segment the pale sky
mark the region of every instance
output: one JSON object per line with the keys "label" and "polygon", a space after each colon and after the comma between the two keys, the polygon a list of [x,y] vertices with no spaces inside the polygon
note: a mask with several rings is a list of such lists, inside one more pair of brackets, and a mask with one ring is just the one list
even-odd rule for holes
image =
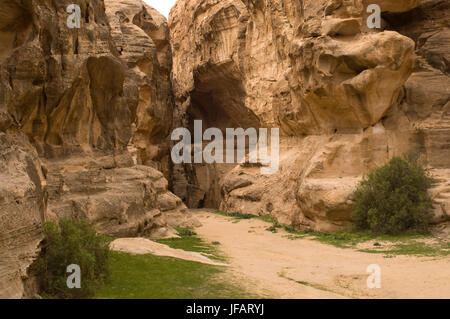
{"label": "pale sky", "polygon": [[175,4],[176,0],[144,0],[145,2],[154,8],[162,14],[168,18],[170,10],[174,4]]}

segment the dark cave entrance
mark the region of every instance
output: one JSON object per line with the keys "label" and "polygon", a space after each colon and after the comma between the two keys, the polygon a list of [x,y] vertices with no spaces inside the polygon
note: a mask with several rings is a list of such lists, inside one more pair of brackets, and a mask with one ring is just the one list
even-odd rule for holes
{"label": "dark cave entrance", "polygon": [[[209,128],[219,128],[225,138],[227,128],[241,128],[245,129],[252,128],[259,129],[260,125],[258,117],[249,109],[245,105],[246,93],[243,84],[242,75],[232,60],[220,64],[212,65],[205,65],[195,71],[195,89],[190,93],[191,103],[186,111],[187,125],[193,137],[195,120],[202,120],[203,132]],[[177,194],[177,185],[174,185],[174,192],[183,199],[189,208],[218,208],[222,199],[221,182],[223,178],[237,164],[216,163],[210,164],[202,163],[200,164],[184,164],[184,170],[186,187],[182,190],[182,194]],[[210,142],[204,142],[204,146]]]}

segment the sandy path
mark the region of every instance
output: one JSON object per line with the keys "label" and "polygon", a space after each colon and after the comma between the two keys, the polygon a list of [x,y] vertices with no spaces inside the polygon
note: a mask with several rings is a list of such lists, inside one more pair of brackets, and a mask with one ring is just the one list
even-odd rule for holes
{"label": "sandy path", "polygon": [[[235,221],[230,218],[203,211],[194,212],[203,225],[195,230],[199,236],[210,242],[215,241],[220,242],[220,248],[230,259],[229,273],[252,291],[269,298],[432,298],[450,298],[450,257],[441,258],[405,256],[386,258],[381,254],[364,253],[349,249],[342,249],[307,239],[291,240],[285,237],[287,233],[280,231],[274,234],[265,230],[270,224],[256,219]],[[366,282],[369,275],[366,270],[371,263],[381,266],[381,288],[369,289]]]}
{"label": "sandy path", "polygon": [[163,244],[158,243],[144,238],[120,238],[115,240],[110,243],[110,250],[116,251],[139,255],[140,254],[152,254],[156,256],[161,256],[177,258],[192,261],[213,265],[220,266],[228,266],[228,265],[214,261],[200,253],[196,252],[187,251],[179,249],[175,249]]}

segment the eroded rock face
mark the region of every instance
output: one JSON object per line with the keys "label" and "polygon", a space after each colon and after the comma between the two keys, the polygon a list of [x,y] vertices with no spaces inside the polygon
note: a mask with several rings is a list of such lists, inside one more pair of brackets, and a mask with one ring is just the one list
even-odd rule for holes
{"label": "eroded rock face", "polygon": [[180,199],[168,191],[169,166],[167,137],[171,129],[173,107],[170,78],[171,58],[168,27],[165,18],[141,1],[123,0],[111,0],[77,1],[81,8],[81,29],[68,29],[66,8],[74,1],[7,0],[0,2],[0,162],[1,171],[0,192],[0,297],[32,297],[33,291],[26,281],[28,268],[37,253],[42,236],[42,222],[65,217],[86,218],[101,232],[115,236],[136,236],[163,237],[173,234],[172,226],[190,226],[198,224],[188,213],[185,206]]}
{"label": "eroded rock face", "polygon": [[167,179],[169,175],[167,138],[172,122],[173,105],[170,78],[172,60],[169,42],[169,31],[166,19],[152,8],[139,1],[127,0],[105,0],[107,18],[110,23],[113,42],[120,56],[121,60],[125,62],[128,68],[127,75],[128,82],[123,85],[131,91],[128,103],[132,104],[132,128],[133,136],[128,143],[137,163],[152,166],[164,172]]}
{"label": "eroded rock face", "polygon": [[[175,192],[192,206],[220,204],[222,210],[263,215],[269,214],[280,222],[300,228],[306,227],[318,230],[338,230],[350,226],[351,194],[363,175],[391,158],[413,148],[422,150],[431,167],[440,170],[449,168],[447,110],[449,101],[448,54],[449,10],[447,1],[432,0],[424,1],[303,0],[263,0],[251,1],[179,0],[169,18],[173,56],[173,86],[176,106],[175,115],[179,125],[191,127],[194,119],[202,119],[208,127],[270,127],[281,128],[280,169],[275,175],[261,175],[259,168],[246,165],[230,166],[193,165],[175,166],[173,183]],[[369,29],[366,22],[368,4],[380,4],[383,20],[381,29]],[[445,186],[436,190],[441,201],[446,201]],[[446,206],[438,202],[435,215],[442,216]],[[443,172],[443,183],[448,183]]]}
{"label": "eroded rock face", "polygon": [[21,298],[25,289],[24,283],[28,278],[27,269],[37,255],[39,243],[42,239],[42,225],[46,208],[45,183],[39,159],[36,152],[23,133],[17,132],[0,132],[0,230],[0,298]]}
{"label": "eroded rock face", "polygon": [[[448,136],[450,128],[449,35],[449,2],[445,0],[179,0],[170,15],[170,30],[164,18],[142,2],[131,0],[79,0],[82,13],[82,29],[68,29],[66,8],[73,1],[5,0],[0,3],[0,214],[0,297],[32,297],[33,289],[29,268],[39,250],[43,222],[68,216],[88,219],[101,232],[115,236],[144,235],[162,237],[172,234],[171,226],[196,226],[182,201],[193,207],[219,207],[224,211],[269,215],[279,222],[301,228],[330,231],[350,226],[351,194],[363,174],[413,147],[421,149],[440,184],[432,191],[435,202],[435,222],[444,234],[449,224],[450,147]],[[261,175],[259,165],[216,164],[170,165],[168,137],[173,127],[192,127],[195,119],[203,120],[204,127],[231,128],[280,128],[280,168],[275,175]],[[369,30],[366,24],[367,4],[381,5],[383,19],[382,30]],[[168,191],[168,177],[176,196]]]}
{"label": "eroded rock face", "polygon": [[48,168],[47,177],[48,203],[47,220],[56,220],[63,217],[70,217],[88,220],[101,233],[117,237],[128,237],[138,235],[160,238],[170,236],[175,233],[170,226],[191,227],[199,225],[188,213],[186,207],[178,197],[168,191],[168,183],[162,173],[153,168],[146,166],[131,166],[112,157],[105,156],[91,159],[88,163],[84,158],[71,158],[64,161],[47,161]]}

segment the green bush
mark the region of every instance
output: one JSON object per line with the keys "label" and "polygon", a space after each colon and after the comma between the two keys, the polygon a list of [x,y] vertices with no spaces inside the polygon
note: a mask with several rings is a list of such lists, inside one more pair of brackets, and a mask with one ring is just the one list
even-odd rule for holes
{"label": "green bush", "polygon": [[402,157],[393,157],[388,164],[376,169],[363,179],[354,194],[355,208],[353,214],[353,220],[359,229],[368,230],[378,234],[397,234],[409,232],[420,233],[427,233],[431,216],[432,201],[428,192],[434,181],[428,174],[418,160],[418,156],[409,153]]}
{"label": "green bush", "polygon": [[[106,237],[98,235],[90,224],[84,221],[78,221],[70,219],[60,219],[59,226],[53,223],[46,223],[44,227],[45,237],[42,252],[37,264],[38,270],[38,278],[41,292],[52,297],[63,298],[88,298],[93,296],[97,288],[106,282],[109,277],[109,254],[108,241]],[[72,264],[80,265],[81,275],[81,288],[68,289],[67,285],[67,277],[71,274],[66,272],[67,267]]]}
{"label": "green bush", "polygon": [[188,228],[181,228],[177,229],[178,231],[178,235],[182,237],[186,237],[195,236],[198,234],[196,233],[190,229]]}

